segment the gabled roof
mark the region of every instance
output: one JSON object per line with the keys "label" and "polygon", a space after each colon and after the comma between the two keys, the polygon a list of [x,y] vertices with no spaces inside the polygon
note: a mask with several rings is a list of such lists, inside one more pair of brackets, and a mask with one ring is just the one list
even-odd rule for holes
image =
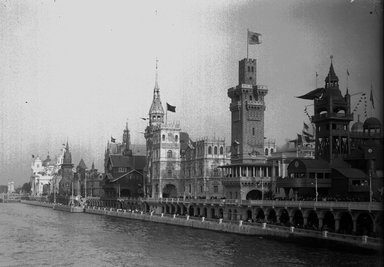
{"label": "gabled roof", "polygon": [[109,160],[111,163],[112,167],[130,167],[129,157],[120,155],[111,155],[109,156]]}
{"label": "gabled roof", "polygon": [[113,183],[135,172],[143,176],[143,173],[142,173],[137,170],[134,169],[116,178],[111,179],[110,182]]}

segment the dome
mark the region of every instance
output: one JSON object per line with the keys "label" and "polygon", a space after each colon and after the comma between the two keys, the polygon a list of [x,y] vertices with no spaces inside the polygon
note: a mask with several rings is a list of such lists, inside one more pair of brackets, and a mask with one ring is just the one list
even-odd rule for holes
{"label": "dome", "polygon": [[363,132],[364,127],[363,126],[364,124],[362,122],[358,121],[354,123],[351,128],[351,132]]}
{"label": "dome", "polygon": [[380,121],[376,118],[374,117],[369,117],[371,118],[367,118],[364,123],[363,126],[364,129],[381,129],[381,125]]}

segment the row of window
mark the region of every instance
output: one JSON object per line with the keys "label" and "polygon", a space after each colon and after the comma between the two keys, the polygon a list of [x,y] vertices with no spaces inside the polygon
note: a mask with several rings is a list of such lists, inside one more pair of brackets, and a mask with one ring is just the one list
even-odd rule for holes
{"label": "row of window", "polygon": [[[216,146],[214,146],[213,150],[213,154],[216,155],[218,154],[218,147]],[[211,155],[212,153],[212,147],[210,146],[208,146],[208,154]],[[220,152],[219,150],[220,155],[223,155],[224,153],[224,148],[222,147],[220,147]]]}
{"label": "row of window", "polygon": [[[178,142],[178,135],[175,135],[174,137],[174,141],[177,142]],[[165,137],[166,137],[164,133],[162,136],[162,141],[164,142],[165,141]]]}
{"label": "row of window", "polygon": [[[213,188],[213,193],[218,193],[219,189],[218,191],[218,185],[214,185]],[[192,186],[193,185],[189,184],[189,188],[188,189],[189,193],[192,193]],[[200,193],[203,193],[204,189],[203,185],[201,185],[200,188]]]}

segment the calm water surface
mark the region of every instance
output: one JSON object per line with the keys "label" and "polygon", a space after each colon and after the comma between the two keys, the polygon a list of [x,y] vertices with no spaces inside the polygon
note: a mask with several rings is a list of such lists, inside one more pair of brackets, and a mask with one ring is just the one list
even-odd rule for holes
{"label": "calm water surface", "polygon": [[326,248],[318,248],[308,247],[304,245],[265,239],[257,237],[243,236],[194,229],[97,215],[69,213],[46,208],[17,203],[0,203],[0,266],[381,266],[379,256],[330,250]]}

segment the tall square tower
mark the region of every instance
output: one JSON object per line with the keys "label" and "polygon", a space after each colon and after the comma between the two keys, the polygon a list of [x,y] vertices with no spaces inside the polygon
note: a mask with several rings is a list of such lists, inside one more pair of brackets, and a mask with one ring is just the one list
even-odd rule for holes
{"label": "tall square tower", "polygon": [[256,59],[251,59],[245,58],[239,62],[239,84],[235,87],[228,89],[228,95],[231,99],[230,107],[231,115],[231,142],[232,150],[231,163],[253,163],[265,161],[264,150],[264,117],[265,105],[264,98],[268,91],[267,87],[262,85],[257,85],[256,72]]}

